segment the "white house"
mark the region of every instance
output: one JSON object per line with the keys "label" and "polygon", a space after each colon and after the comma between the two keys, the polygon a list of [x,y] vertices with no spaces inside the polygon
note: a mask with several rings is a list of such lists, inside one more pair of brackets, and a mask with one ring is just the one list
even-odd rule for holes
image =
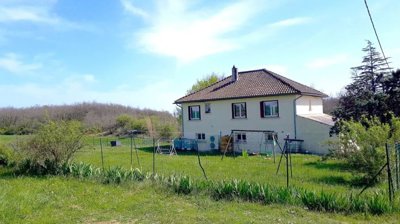
{"label": "white house", "polygon": [[[329,130],[333,123],[331,117],[323,112],[322,98],[328,95],[265,69],[238,72],[236,68],[232,67],[232,75],[210,86],[176,100],[175,104],[182,106],[183,120],[183,138],[198,139],[199,149],[203,151],[218,149],[220,137],[232,134],[234,144],[236,144],[235,150],[242,149],[252,152],[261,152],[269,147],[267,143],[273,134],[283,146],[283,140],[288,134],[291,139],[305,140],[302,143],[302,150],[313,153],[324,154],[328,152],[324,143],[329,137]],[[255,130],[265,132],[254,132]]]}

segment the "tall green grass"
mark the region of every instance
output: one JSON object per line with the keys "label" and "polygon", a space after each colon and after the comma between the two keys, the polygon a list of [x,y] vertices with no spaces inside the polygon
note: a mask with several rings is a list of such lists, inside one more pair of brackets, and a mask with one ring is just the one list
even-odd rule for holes
{"label": "tall green grass", "polygon": [[368,213],[376,215],[400,211],[400,207],[398,202],[391,205],[388,200],[386,192],[377,191],[372,195],[355,196],[322,191],[318,192],[296,187],[279,187],[251,182],[243,180],[217,181],[194,180],[188,176],[172,175],[166,176],[149,173],[144,173],[138,169],[126,169],[119,167],[110,168],[102,170],[83,163],[71,164],[64,169],[64,175],[68,175],[79,178],[93,178],[105,184],[118,184],[131,181],[135,182],[151,181],[173,191],[178,194],[188,195],[194,192],[203,192],[207,194],[215,200],[239,200],[264,204],[286,204],[306,207],[310,210],[348,214],[355,213]]}

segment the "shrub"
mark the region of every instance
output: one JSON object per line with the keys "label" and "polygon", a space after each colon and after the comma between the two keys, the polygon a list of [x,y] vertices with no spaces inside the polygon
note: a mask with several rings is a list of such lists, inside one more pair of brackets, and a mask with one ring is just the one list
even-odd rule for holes
{"label": "shrub", "polygon": [[55,174],[62,173],[64,164],[70,163],[74,153],[83,147],[83,143],[82,139],[83,135],[80,123],[75,121],[49,121],[48,123],[40,127],[36,135],[29,139],[18,143],[16,149],[25,157],[24,161],[19,166],[19,171],[24,173],[39,174],[39,175],[46,174]]}
{"label": "shrub", "polygon": [[367,119],[363,118],[361,122],[347,121],[341,121],[341,131],[338,140],[335,142],[330,142],[331,150],[331,156],[345,160],[352,169],[363,176],[363,183],[372,183],[375,181],[380,181],[379,178],[375,180],[372,179],[379,170],[385,163],[385,142],[393,143],[400,140],[400,118],[392,118],[392,125],[380,122],[378,118]]}
{"label": "shrub", "polygon": [[0,166],[8,166],[12,161],[12,150],[11,150],[4,145],[0,144]]}

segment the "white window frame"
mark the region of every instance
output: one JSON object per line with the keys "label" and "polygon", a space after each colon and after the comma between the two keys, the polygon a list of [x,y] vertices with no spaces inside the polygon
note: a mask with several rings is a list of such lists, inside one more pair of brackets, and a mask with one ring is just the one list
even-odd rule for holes
{"label": "white window frame", "polygon": [[235,142],[238,143],[246,143],[247,141],[247,134],[244,132],[237,132],[239,133],[235,133]]}
{"label": "white window frame", "polygon": [[[189,106],[188,109],[189,116],[189,120],[201,120],[201,116],[200,105],[192,105],[194,106]],[[194,111],[193,110],[194,108],[198,108],[198,110]],[[197,115],[199,116],[194,116]]]}
{"label": "white window frame", "polygon": [[[263,110],[263,117],[266,118],[275,117],[279,117],[279,104],[278,100],[273,100],[269,101],[264,101],[262,102]],[[269,112],[270,110],[271,114],[267,114],[267,107],[269,107]]]}
{"label": "white window frame", "polygon": [[[246,104],[245,102],[241,102],[239,103],[232,103],[232,118],[235,119],[242,119],[247,118],[247,109]],[[236,113],[236,108],[240,109],[239,110],[238,113]],[[239,107],[236,107],[237,106]]]}
{"label": "white window frame", "polygon": [[197,140],[205,140],[206,139],[205,134],[206,133],[196,133],[195,136]]}

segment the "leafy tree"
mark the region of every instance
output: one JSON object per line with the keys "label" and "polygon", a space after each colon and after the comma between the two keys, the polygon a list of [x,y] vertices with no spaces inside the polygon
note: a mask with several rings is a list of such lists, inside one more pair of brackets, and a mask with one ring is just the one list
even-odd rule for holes
{"label": "leafy tree", "polygon": [[192,86],[188,91],[187,89],[187,94],[190,94],[196,92],[213,84],[223,79],[224,77],[224,75],[220,76],[215,73],[211,73],[211,74],[206,76],[201,79],[196,81],[196,83],[192,85]]}

